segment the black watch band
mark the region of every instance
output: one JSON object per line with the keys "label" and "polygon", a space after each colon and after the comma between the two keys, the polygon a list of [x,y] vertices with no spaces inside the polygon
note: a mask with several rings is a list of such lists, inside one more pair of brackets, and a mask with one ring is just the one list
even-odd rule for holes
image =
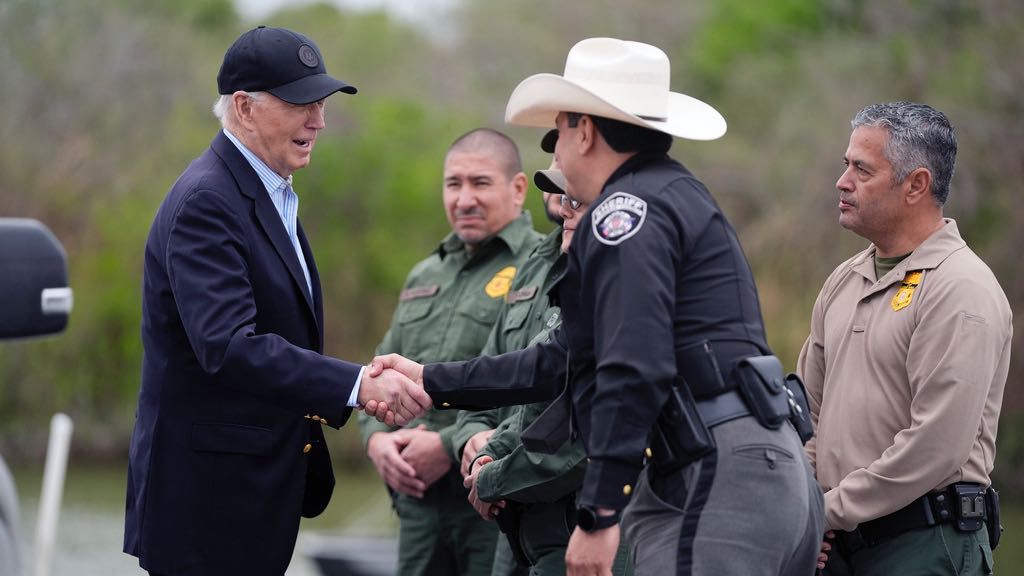
{"label": "black watch band", "polygon": [[613,514],[607,515],[599,515],[596,509],[586,506],[581,506],[577,508],[577,524],[583,531],[588,533],[607,528],[618,524],[620,520],[620,513],[617,509]]}

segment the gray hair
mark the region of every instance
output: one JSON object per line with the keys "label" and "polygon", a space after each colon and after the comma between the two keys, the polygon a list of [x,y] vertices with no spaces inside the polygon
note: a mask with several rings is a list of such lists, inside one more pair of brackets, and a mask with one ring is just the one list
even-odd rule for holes
{"label": "gray hair", "polygon": [[[213,105],[212,110],[214,115],[221,123],[222,127],[227,127],[227,123],[231,121],[233,114],[229,114],[232,104],[232,94],[220,95]],[[265,92],[246,92],[247,96],[254,101],[260,100],[263,96]]]}
{"label": "gray hair", "polygon": [[884,127],[890,136],[883,153],[893,168],[893,184],[901,182],[914,170],[923,167],[929,170],[932,176],[932,193],[938,205],[943,206],[948,196],[956,161],[957,145],[954,130],[947,117],[941,112],[923,104],[903,101],[870,105],[859,111],[850,124],[855,129],[862,126],[873,127]]}

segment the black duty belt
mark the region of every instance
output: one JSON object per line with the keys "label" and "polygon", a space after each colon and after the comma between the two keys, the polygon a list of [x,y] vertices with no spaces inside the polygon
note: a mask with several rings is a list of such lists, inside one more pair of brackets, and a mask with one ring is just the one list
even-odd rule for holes
{"label": "black duty belt", "polygon": [[734,389],[716,396],[696,401],[697,408],[705,424],[709,428],[752,414],[740,394]]}
{"label": "black duty belt", "polygon": [[[987,509],[990,505],[986,502],[985,489],[976,484],[958,483],[948,486],[940,491],[932,492],[918,498],[903,508],[885,516],[861,523],[854,531],[836,531],[836,537],[844,554],[849,555],[865,547],[871,547],[881,542],[909,531],[948,523],[957,522],[960,531],[972,531],[972,526],[965,527],[965,520],[975,519],[973,530],[983,526],[982,521],[989,516]],[[970,492],[972,496],[964,496],[965,492]]]}

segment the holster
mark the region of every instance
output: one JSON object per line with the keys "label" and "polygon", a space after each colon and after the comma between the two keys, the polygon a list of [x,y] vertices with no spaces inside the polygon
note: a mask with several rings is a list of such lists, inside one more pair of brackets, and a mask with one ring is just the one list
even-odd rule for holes
{"label": "holster", "polygon": [[652,461],[656,462],[660,472],[671,472],[682,468],[706,455],[715,449],[714,439],[699,413],[693,395],[680,378],[672,387],[668,398],[652,430],[650,444]]}
{"label": "holster", "polygon": [[986,522],[990,546],[990,550],[995,550],[999,543],[1004,529],[1001,524],[999,494],[993,486],[989,486],[986,491],[985,496],[987,518]]}
{"label": "holster", "polygon": [[506,537],[508,541],[513,555],[517,563],[523,567],[529,567],[530,563],[521,545],[520,530],[523,504],[513,501],[506,500],[506,507],[497,515],[496,520],[499,528]]}

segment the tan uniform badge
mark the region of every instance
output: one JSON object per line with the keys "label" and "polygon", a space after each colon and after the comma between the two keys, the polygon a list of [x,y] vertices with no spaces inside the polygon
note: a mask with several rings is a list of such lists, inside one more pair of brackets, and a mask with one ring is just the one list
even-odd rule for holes
{"label": "tan uniform badge", "polygon": [[485,286],[485,293],[492,298],[504,297],[509,291],[511,285],[516,273],[516,267],[512,266],[508,266],[497,272]]}
{"label": "tan uniform badge", "polygon": [[914,292],[921,281],[923,276],[923,271],[915,271],[913,272],[908,272],[902,282],[902,286],[894,296],[891,302],[891,306],[894,311],[898,311],[910,305],[911,304]]}

